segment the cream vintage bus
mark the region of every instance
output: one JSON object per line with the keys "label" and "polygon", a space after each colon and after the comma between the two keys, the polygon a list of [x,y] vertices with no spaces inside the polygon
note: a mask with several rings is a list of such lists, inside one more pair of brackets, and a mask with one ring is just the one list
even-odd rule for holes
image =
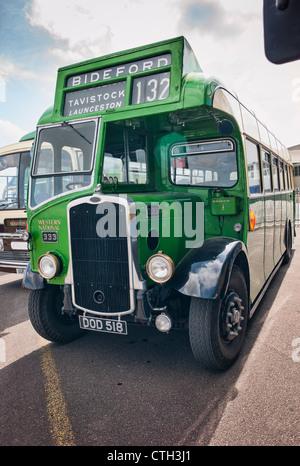
{"label": "cream vintage bus", "polygon": [[26,206],[28,178],[30,163],[30,152],[33,142],[35,132],[26,135],[17,143],[5,146],[0,149],[0,271],[10,273],[23,273],[29,260],[28,242],[24,241],[22,236],[26,230],[27,224]]}

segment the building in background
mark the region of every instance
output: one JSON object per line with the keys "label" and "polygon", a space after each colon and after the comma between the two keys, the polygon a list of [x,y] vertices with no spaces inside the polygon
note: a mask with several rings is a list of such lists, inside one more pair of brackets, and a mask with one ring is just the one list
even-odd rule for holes
{"label": "building in background", "polygon": [[300,144],[296,145],[288,148],[289,152],[290,152],[294,168],[293,167],[294,183],[295,188],[300,188]]}

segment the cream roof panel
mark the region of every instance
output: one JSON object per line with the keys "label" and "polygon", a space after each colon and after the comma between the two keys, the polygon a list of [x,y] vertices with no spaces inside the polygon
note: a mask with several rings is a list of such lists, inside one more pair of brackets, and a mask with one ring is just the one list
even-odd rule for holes
{"label": "cream roof panel", "polygon": [[28,140],[30,141],[25,141],[12,144],[5,146],[0,148],[0,156],[11,153],[15,153],[17,152],[30,150],[33,142],[33,140]]}
{"label": "cream roof panel", "polygon": [[217,88],[214,94],[213,103],[213,107],[223,111],[233,116],[238,124],[241,131],[243,131],[242,121],[241,117],[240,104],[237,98],[228,91],[222,88]]}

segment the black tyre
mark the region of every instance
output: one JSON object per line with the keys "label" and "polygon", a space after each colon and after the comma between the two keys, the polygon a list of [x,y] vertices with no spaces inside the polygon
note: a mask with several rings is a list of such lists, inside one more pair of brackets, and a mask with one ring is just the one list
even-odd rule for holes
{"label": "black tyre", "polygon": [[213,300],[197,298],[192,298],[190,307],[189,320],[189,335],[191,347],[195,358],[208,368],[215,369],[224,370],[230,367],[236,360],[241,350],[245,335],[248,317],[248,292],[244,276],[240,269],[234,266],[231,275],[227,291],[225,297],[221,300]]}
{"label": "black tyre", "polygon": [[287,228],[286,237],[286,242],[285,240],[286,246],[286,250],[284,254],[283,260],[283,264],[288,264],[290,261],[292,254],[292,237],[290,227]]}
{"label": "black tyre", "polygon": [[67,343],[80,337],[85,332],[79,327],[78,316],[70,316],[66,314],[62,314],[63,298],[63,294],[59,286],[47,286],[46,288],[38,290],[32,290],[29,295],[28,308],[30,321],[37,333],[49,341],[61,343]]}

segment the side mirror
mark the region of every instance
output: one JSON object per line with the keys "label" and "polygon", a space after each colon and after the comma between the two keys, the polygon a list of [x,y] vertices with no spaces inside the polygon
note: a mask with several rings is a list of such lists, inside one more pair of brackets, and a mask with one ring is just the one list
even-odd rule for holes
{"label": "side mirror", "polygon": [[296,60],[300,58],[300,0],[264,0],[263,10],[264,30],[265,54],[268,60],[275,64],[280,64]]}
{"label": "side mirror", "polygon": [[218,131],[221,135],[229,135],[233,132],[234,128],[234,127],[231,121],[226,119],[222,120],[221,120],[211,111],[208,112],[211,118],[215,121],[217,125]]}
{"label": "side mirror", "polygon": [[232,122],[229,120],[225,119],[218,122],[218,132],[222,135],[229,135],[233,132],[234,128]]}

